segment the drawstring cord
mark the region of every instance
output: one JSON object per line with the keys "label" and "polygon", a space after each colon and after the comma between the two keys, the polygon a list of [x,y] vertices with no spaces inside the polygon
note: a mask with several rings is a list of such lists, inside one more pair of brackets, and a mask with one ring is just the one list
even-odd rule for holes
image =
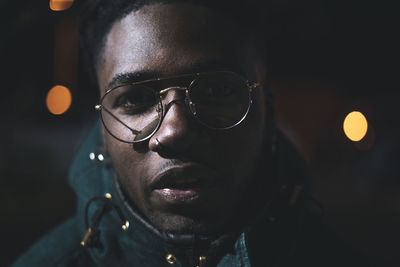
{"label": "drawstring cord", "polygon": [[[105,214],[112,210],[116,211],[122,223],[122,230],[126,231],[129,227],[129,221],[125,219],[120,208],[112,202],[112,196],[108,193],[103,197],[94,197],[90,199],[87,203],[85,207],[85,226],[87,231],[80,244],[83,246],[92,245],[95,238],[98,238],[99,233],[98,226],[101,220]],[[90,205],[98,200],[104,204],[95,212],[91,219],[92,224],[89,224],[89,209]]]}

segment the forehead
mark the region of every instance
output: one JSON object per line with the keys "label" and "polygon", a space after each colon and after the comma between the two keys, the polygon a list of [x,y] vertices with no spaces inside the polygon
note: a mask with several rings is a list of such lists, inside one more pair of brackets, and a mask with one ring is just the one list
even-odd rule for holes
{"label": "forehead", "polygon": [[187,73],[191,71],[210,71],[206,68],[226,68],[237,71],[243,64],[243,45],[232,22],[212,10],[203,7],[187,4],[157,4],[146,6],[137,11],[132,12],[114,24],[107,36],[98,69],[99,84],[102,90],[106,89],[108,83],[117,75],[127,73],[152,73],[160,76]]}

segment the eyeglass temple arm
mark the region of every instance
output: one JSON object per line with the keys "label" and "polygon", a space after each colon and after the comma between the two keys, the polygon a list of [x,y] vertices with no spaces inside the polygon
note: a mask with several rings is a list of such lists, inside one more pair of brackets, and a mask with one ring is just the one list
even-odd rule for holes
{"label": "eyeglass temple arm", "polygon": [[123,122],[117,117],[108,110],[108,109],[101,105],[96,105],[95,108],[97,110],[103,109],[111,116],[119,122],[130,130],[131,130],[133,134],[137,134],[136,135],[140,133],[142,131],[138,131],[131,128]]}

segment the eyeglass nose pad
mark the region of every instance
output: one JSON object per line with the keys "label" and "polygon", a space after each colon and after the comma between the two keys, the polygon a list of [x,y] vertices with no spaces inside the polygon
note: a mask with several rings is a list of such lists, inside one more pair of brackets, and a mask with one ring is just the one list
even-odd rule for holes
{"label": "eyeglass nose pad", "polygon": [[163,104],[159,103],[156,108],[156,110],[159,114],[163,109],[162,110],[162,105]]}
{"label": "eyeglass nose pad", "polygon": [[188,98],[184,99],[187,100],[184,102],[186,102],[189,108],[193,115],[197,115],[195,114],[197,113],[195,104]]}

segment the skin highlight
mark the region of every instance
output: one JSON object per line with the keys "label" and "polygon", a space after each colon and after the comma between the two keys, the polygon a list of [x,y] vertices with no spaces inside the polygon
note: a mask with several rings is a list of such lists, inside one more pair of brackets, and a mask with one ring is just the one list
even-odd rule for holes
{"label": "skin highlight", "polygon": [[[146,143],[144,149],[137,150],[131,145],[118,141],[103,130],[104,142],[120,181],[129,196],[139,211],[154,225],[160,230],[178,233],[212,233],[221,231],[234,221],[240,221],[240,217],[245,213],[252,193],[256,192],[252,186],[256,166],[261,155],[265,140],[265,136],[269,136],[269,130],[266,126],[266,113],[263,89],[261,85],[255,92],[253,104],[247,118],[238,126],[230,130],[224,131],[209,130],[198,124],[182,102],[183,97],[181,92],[171,91],[163,98],[166,104],[176,101],[167,111],[159,129]],[[264,67],[255,59],[249,62],[248,54],[255,54],[236,32],[233,23],[222,17],[213,10],[188,4],[175,3],[148,5],[115,22],[107,36],[100,61],[97,67],[97,75],[101,96],[107,90],[110,83],[117,75],[131,73],[134,78],[136,73],[146,73],[154,78],[196,72],[222,70],[234,71],[249,79],[264,82]],[[152,187],[152,183],[161,175],[175,175],[187,178],[198,177],[217,181],[215,186],[196,199],[189,199],[182,202],[174,202],[173,195],[162,198]]]}

